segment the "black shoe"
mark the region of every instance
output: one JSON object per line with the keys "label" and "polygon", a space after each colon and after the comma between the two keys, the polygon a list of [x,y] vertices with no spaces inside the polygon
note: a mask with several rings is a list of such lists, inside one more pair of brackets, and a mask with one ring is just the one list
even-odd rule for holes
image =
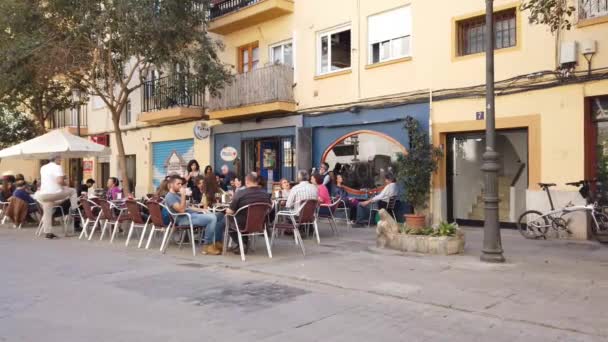
{"label": "black shoe", "polygon": [[45,236],[46,239],[57,239],[60,238],[56,235],[52,233],[47,233]]}

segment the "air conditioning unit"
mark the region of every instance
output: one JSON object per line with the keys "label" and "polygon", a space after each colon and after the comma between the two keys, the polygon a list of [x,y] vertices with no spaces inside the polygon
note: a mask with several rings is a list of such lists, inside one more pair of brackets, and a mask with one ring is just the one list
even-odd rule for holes
{"label": "air conditioning unit", "polygon": [[577,42],[562,42],[560,50],[560,66],[569,66],[573,65],[577,63]]}

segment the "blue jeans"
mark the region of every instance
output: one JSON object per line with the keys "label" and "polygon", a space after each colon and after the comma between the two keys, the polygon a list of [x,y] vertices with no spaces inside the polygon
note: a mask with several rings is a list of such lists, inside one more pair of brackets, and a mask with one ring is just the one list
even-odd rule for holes
{"label": "blue jeans", "polygon": [[[223,240],[224,220],[224,214],[204,213],[190,213],[192,220],[193,226],[198,226],[205,227],[205,231],[204,240],[205,244],[210,244],[214,242],[214,241],[218,242]],[[185,217],[179,217],[177,221],[177,225],[184,226],[189,225],[189,220]]]}

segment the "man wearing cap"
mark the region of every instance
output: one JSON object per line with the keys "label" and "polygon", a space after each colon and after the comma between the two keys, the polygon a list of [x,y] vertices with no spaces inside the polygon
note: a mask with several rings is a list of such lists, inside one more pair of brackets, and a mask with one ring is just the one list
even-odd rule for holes
{"label": "man wearing cap", "polygon": [[53,155],[50,159],[49,163],[41,167],[40,172],[41,183],[40,190],[36,195],[37,200],[42,204],[43,213],[42,222],[42,226],[46,239],[53,239],[58,237],[52,231],[52,227],[53,207],[65,200],[70,198],[71,211],[77,209],[77,194],[75,189],[67,187],[65,183],[65,178],[63,170],[61,166],[61,157],[58,155]]}

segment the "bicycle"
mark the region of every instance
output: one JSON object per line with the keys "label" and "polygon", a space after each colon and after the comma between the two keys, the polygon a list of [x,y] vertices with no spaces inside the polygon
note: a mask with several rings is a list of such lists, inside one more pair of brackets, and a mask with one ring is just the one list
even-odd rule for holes
{"label": "bicycle", "polygon": [[568,227],[571,220],[563,217],[574,212],[587,212],[592,217],[592,229],[594,234],[603,233],[608,233],[608,217],[599,203],[598,196],[592,196],[590,184],[596,180],[582,180],[582,181],[566,183],[568,185],[579,187],[579,192],[587,201],[587,205],[575,205],[570,202],[560,209],[555,209],[549,188],[557,185],[553,183],[539,183],[539,185],[547,194],[551,209],[550,211],[543,214],[539,211],[535,210],[530,210],[523,213],[519,218],[517,224],[518,229],[524,238],[533,239],[546,238],[549,228],[554,229],[558,235],[561,230],[571,236],[572,232]]}

